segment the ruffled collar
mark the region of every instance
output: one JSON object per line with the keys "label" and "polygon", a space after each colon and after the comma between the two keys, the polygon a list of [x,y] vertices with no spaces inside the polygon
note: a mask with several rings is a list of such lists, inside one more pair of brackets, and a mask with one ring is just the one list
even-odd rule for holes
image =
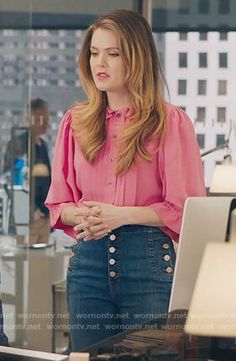
{"label": "ruffled collar", "polygon": [[133,113],[133,109],[130,107],[126,107],[116,110],[114,110],[110,108],[107,106],[106,113],[106,118],[107,120],[113,117],[119,118],[120,117],[125,118],[129,118]]}

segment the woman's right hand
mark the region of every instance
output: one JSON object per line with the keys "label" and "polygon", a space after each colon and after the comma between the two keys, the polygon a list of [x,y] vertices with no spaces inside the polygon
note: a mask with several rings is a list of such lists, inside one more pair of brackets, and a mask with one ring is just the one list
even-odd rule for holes
{"label": "woman's right hand", "polygon": [[[108,226],[103,223],[101,217],[100,218],[101,211],[100,207],[96,207],[90,208],[86,206],[81,207],[73,206],[67,206],[63,208],[61,215],[61,219],[64,224],[69,225],[74,227],[74,231],[77,233],[76,237],[78,240],[82,239],[86,240],[97,239],[101,238],[106,235],[111,231]],[[92,227],[93,231],[90,230],[90,227]],[[96,237],[95,235],[96,232]]]}
{"label": "woman's right hand", "polygon": [[71,205],[64,207],[61,214],[61,220],[63,224],[71,226],[75,226],[85,222],[87,217],[92,216],[92,217],[96,217],[99,215],[100,211],[101,210],[97,207],[92,209],[87,208],[89,207],[82,206],[84,207],[79,207]]}

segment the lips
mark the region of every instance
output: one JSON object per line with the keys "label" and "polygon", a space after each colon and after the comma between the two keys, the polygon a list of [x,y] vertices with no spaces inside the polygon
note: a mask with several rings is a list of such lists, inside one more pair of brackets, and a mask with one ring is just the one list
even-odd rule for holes
{"label": "lips", "polygon": [[96,75],[97,79],[101,80],[106,79],[110,76],[106,73],[104,72],[98,72]]}

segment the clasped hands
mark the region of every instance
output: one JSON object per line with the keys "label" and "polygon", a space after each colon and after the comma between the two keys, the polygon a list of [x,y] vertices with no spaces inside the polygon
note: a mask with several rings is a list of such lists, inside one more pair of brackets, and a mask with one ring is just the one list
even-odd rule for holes
{"label": "clasped hands", "polygon": [[79,217],[79,223],[74,226],[74,229],[77,234],[76,236],[77,240],[83,239],[84,241],[88,241],[92,239],[97,239],[101,238],[109,233],[114,229],[119,227],[124,224],[122,224],[122,208],[109,204],[101,202],[89,201],[83,201],[83,207],[79,207],[75,215]]}

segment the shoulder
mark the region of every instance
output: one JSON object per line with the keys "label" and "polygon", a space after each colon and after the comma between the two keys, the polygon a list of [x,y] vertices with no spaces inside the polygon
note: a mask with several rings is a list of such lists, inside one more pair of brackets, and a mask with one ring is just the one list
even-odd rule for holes
{"label": "shoulder", "polygon": [[69,126],[71,126],[72,118],[72,108],[70,108],[66,110],[63,115],[60,124],[61,122],[61,126],[71,127]]}
{"label": "shoulder", "polygon": [[76,119],[78,119],[78,115],[81,110],[82,107],[80,103],[79,103],[72,106],[65,111],[64,114],[61,119],[60,124],[60,128],[64,129],[68,129],[73,128],[73,124]]}
{"label": "shoulder", "polygon": [[188,116],[186,112],[179,107],[170,103],[166,102],[165,104],[166,112],[166,116],[167,128],[171,127],[172,128],[186,128],[193,129],[193,123],[189,116]]}
{"label": "shoulder", "polygon": [[84,107],[84,103],[80,102],[82,103],[76,103],[68,108],[64,113],[62,118],[61,121],[68,124],[71,124],[74,117],[75,116],[81,112],[81,111]]}

